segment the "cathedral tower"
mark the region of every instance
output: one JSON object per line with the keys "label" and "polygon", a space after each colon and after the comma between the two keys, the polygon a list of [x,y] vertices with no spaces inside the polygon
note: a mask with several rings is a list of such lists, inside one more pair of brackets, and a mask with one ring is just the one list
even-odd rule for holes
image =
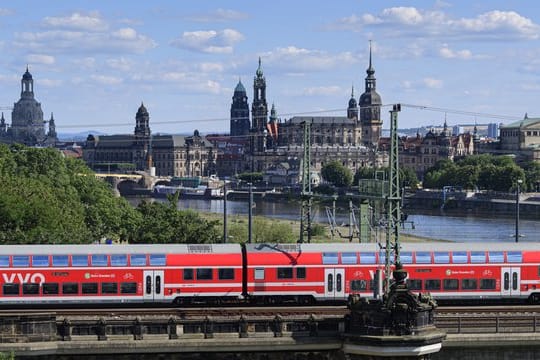
{"label": "cathedral tower", "polygon": [[147,170],[151,165],[151,133],[149,125],[149,114],[142,101],[135,116],[136,124],[134,132],[135,138],[135,145],[133,148],[134,154],[133,158],[137,170]]}
{"label": "cathedral tower", "polygon": [[252,153],[264,151],[264,133],[267,127],[268,108],[266,98],[266,84],[261,65],[261,60],[259,56],[259,65],[254,78],[254,93],[252,105],[252,126],[251,130],[252,134],[255,138],[252,142]]}
{"label": "cathedral tower", "polygon": [[234,91],[230,112],[230,136],[245,136],[249,135],[250,128],[249,113],[249,107],[247,93],[240,79]]}
{"label": "cathedral tower", "polygon": [[352,87],[351,96],[351,97],[348,104],[347,113],[347,118],[351,120],[358,120],[358,105],[356,100],[354,96],[354,87]]}
{"label": "cathedral tower", "polygon": [[365,92],[361,95],[359,100],[360,114],[360,119],[362,131],[362,143],[367,146],[376,146],[379,140],[381,133],[382,122],[380,116],[380,111],[382,104],[380,95],[376,91],[376,80],[374,76],[375,71],[372,65],[372,55],[371,44],[370,42],[369,59],[369,66],[366,71],[367,75],[365,79]]}

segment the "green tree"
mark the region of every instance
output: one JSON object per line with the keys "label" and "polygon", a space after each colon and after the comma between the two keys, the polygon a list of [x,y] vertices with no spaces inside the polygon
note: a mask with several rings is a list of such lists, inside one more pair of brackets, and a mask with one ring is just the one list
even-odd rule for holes
{"label": "green tree", "polygon": [[324,180],[332,184],[337,187],[346,187],[351,185],[352,181],[352,174],[350,170],[344,166],[338,161],[331,161],[323,166],[321,170],[321,174]]}

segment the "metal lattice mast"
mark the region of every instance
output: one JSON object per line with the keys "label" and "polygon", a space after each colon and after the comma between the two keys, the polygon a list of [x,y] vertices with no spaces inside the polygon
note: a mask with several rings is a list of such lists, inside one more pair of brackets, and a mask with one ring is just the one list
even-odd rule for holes
{"label": "metal lattice mast", "polygon": [[391,275],[390,270],[392,250],[394,254],[394,265],[400,264],[400,254],[399,227],[401,219],[400,211],[401,201],[400,190],[399,171],[398,130],[397,125],[398,113],[401,109],[400,104],[395,104],[390,112],[391,116],[390,133],[391,142],[390,147],[389,170],[389,186],[387,200],[387,225],[386,242],[385,275],[384,286],[385,294],[388,294],[390,287],[390,281]]}
{"label": "metal lattice mast", "polygon": [[304,237],[307,236],[307,242],[311,242],[311,213],[312,203],[311,180],[310,163],[311,165],[311,148],[310,133],[311,123],[304,121],[303,123],[304,127],[303,134],[303,146],[302,173],[302,188],[301,197],[302,201],[301,208],[301,214],[300,235],[299,242],[304,243]]}

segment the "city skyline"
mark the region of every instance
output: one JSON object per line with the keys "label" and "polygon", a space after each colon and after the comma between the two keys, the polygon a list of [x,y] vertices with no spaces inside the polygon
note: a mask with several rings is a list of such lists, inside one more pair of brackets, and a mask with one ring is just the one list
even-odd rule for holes
{"label": "city skyline", "polygon": [[[266,81],[269,106],[274,103],[280,118],[315,115],[344,116],[353,85],[356,100],[363,92],[371,40],[377,89],[385,105],[401,102],[400,129],[440,124],[447,120],[448,124],[508,122],[537,114],[534,105],[540,86],[540,63],[537,59],[540,48],[540,6],[526,1],[506,2],[414,1],[409,7],[399,7],[389,0],[373,4],[350,0],[333,3],[279,0],[268,4],[245,1],[183,1],[158,1],[151,4],[121,1],[29,1],[21,3],[0,2],[2,65],[0,76],[0,105],[7,121],[11,124],[11,108],[19,96],[21,77],[28,65],[35,82],[35,97],[41,103],[46,119],[53,112],[58,133],[74,133],[89,130],[111,133],[132,133],[137,109],[143,101],[149,112],[152,133],[192,133],[195,128],[204,133],[229,132],[229,113],[234,89],[240,78],[246,89],[249,103],[253,100],[253,80],[260,56]],[[388,128],[390,107],[382,107],[383,128]]]}

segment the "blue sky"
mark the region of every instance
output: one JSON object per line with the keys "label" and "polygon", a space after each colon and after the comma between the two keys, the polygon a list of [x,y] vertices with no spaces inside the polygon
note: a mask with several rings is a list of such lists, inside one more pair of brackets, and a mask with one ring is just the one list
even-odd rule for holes
{"label": "blue sky", "polygon": [[[345,115],[353,84],[356,98],[363,92],[368,60],[369,39],[373,45],[373,62],[378,89],[384,104],[402,103],[415,106],[403,106],[398,125],[402,128],[444,123],[445,116],[449,125],[463,123],[512,122],[525,116],[540,116],[537,106],[540,89],[540,7],[536,1],[365,1],[361,0],[313,1],[186,0],[182,1],[67,1],[0,1],[0,107],[9,108],[19,99],[21,78],[27,63],[34,78],[35,95],[48,119],[53,111],[59,133],[95,130],[107,133],[132,133],[135,123],[135,114],[141,102],[149,109],[152,133],[228,132],[231,98],[239,77],[247,89],[250,102],[253,96],[253,79],[260,56],[267,83],[267,101],[275,104],[279,118],[289,118],[294,114]],[[385,129],[389,122],[388,106],[382,112]],[[3,109],[7,122],[11,121],[11,110]]]}

